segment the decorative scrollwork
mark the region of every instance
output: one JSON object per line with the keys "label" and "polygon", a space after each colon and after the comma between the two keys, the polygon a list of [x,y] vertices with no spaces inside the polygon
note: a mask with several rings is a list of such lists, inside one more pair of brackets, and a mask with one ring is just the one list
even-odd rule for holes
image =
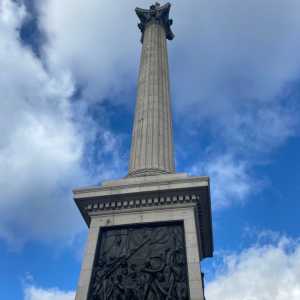
{"label": "decorative scrollwork", "polygon": [[96,256],[92,279],[90,287],[90,293],[89,300],[155,300],[170,299],[185,300],[189,299],[188,292],[186,257],[182,224],[173,223],[171,224],[164,224],[132,226],[113,228],[108,228],[101,231],[100,240]]}

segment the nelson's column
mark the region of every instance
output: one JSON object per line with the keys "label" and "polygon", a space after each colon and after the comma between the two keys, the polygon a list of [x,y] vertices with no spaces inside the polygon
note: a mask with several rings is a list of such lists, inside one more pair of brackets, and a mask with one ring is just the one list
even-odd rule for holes
{"label": "nelson's column", "polygon": [[101,300],[138,299],[145,300],[176,299],[180,300],[191,299],[196,300],[204,299],[204,290],[200,262],[204,258],[213,256],[213,246],[209,181],[208,177],[189,176],[184,173],[176,173],[174,165],[172,126],[167,48],[167,39],[172,40],[174,36],[171,30],[172,21],[169,17],[170,3],[161,6],[157,3],[148,9],[135,8],[140,22],[138,26],[141,31],[142,52],[139,73],[136,105],[128,177],[118,180],[105,182],[100,186],[74,189],[74,199],[89,229],[89,234],[75,300]]}

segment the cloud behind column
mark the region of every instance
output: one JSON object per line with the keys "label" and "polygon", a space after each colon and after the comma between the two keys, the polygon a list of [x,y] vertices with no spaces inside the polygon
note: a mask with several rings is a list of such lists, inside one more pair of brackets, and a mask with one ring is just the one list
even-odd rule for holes
{"label": "cloud behind column", "polygon": [[[84,102],[87,107],[92,103],[110,101],[120,104],[121,109],[135,100],[123,96],[135,88],[139,58],[139,33],[136,27],[137,21],[133,11],[134,6],[148,7],[149,1],[123,1],[119,3],[111,1],[55,0],[35,1],[39,29],[45,37],[42,41],[40,58],[20,39],[20,29],[29,12],[23,7],[10,0],[2,0],[1,5],[0,49],[1,71],[0,91],[2,102],[0,123],[2,135],[0,143],[0,164],[5,173],[0,182],[4,200],[0,205],[1,222],[0,235],[8,239],[42,239],[45,234],[55,237],[61,233],[71,235],[78,231],[78,215],[70,196],[70,189],[81,182],[86,183],[105,170],[104,178],[119,174],[123,160],[115,146],[106,150],[105,145],[119,145],[120,139],[111,132],[111,128],[102,128],[101,120],[89,123],[88,109],[84,109],[86,124],[78,127],[78,117],[73,115],[74,110]],[[299,134],[297,94],[295,90],[300,71],[300,19],[298,15],[300,3],[292,0],[280,1],[191,1],[173,1],[172,14],[176,39],[169,44],[173,102],[176,120],[185,126],[180,129],[186,133],[192,130],[197,132],[196,138],[213,133],[204,148],[216,149],[221,145],[225,153],[214,153],[215,159],[199,169],[212,173],[212,179],[216,184],[224,166],[234,172],[232,177],[222,177],[222,185],[228,187],[228,180],[234,183],[234,191],[220,189],[220,199],[229,196],[238,200],[223,201],[229,204],[244,201],[251,189],[252,179],[248,169],[255,165],[257,157],[271,153],[286,142],[289,137]],[[87,149],[99,152],[97,170],[91,168],[93,161],[85,165]],[[57,226],[49,226],[44,220],[54,216]],[[69,219],[63,214],[56,215],[58,210],[68,212]],[[191,152],[190,159],[197,167],[200,163],[194,160]],[[81,94],[73,101],[74,94],[79,90]],[[26,229],[24,235],[20,235],[20,229]],[[63,231],[57,231],[62,226],[67,228]]]}
{"label": "cloud behind column", "polygon": [[283,300],[287,299],[296,300],[300,298],[300,274],[299,270],[300,254],[300,246],[299,241],[288,238],[284,236],[281,236],[275,241],[263,244],[258,243],[238,254],[228,254],[223,257],[224,265],[220,265],[216,270],[216,278],[207,284],[206,291],[207,300],[216,300],[221,298],[225,300]]}

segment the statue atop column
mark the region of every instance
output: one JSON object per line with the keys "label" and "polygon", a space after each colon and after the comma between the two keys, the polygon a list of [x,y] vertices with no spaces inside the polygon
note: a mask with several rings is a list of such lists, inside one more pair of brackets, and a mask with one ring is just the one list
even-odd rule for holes
{"label": "statue atop column", "polygon": [[170,2],[162,6],[157,2],[153,5],[151,5],[149,9],[146,9],[136,8],[135,11],[137,15],[140,20],[140,22],[138,26],[142,33],[141,42],[143,42],[143,38],[144,32],[146,27],[149,23],[154,22],[158,23],[164,27],[166,34],[166,38],[170,40],[174,39],[174,35],[171,29],[171,26],[173,22],[172,19],[169,19],[169,14],[171,6]]}

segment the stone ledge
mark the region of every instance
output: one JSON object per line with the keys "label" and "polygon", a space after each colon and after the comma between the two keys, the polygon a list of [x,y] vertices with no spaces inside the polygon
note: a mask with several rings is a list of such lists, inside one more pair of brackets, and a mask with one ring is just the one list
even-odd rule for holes
{"label": "stone ledge", "polygon": [[88,198],[108,195],[121,194],[126,194],[140,192],[149,192],[155,190],[164,190],[193,187],[198,187],[200,186],[205,187],[209,187],[209,177],[205,176],[189,176],[183,172],[178,174],[167,174],[155,176],[134,177],[130,178],[125,178],[120,180],[108,181],[101,184],[103,185],[97,186],[86,187],[75,189],[73,191],[74,199]]}
{"label": "stone ledge", "polygon": [[104,182],[101,186],[95,187],[80,188],[73,191],[75,201],[87,225],[90,226],[91,216],[131,212],[135,211],[152,210],[162,209],[168,207],[174,208],[186,205],[193,205],[194,207],[196,225],[199,237],[202,247],[202,258],[212,256],[213,250],[213,245],[209,181],[209,177],[189,176],[184,173],[181,174],[169,174],[156,176],[129,178],[113,181]]}

